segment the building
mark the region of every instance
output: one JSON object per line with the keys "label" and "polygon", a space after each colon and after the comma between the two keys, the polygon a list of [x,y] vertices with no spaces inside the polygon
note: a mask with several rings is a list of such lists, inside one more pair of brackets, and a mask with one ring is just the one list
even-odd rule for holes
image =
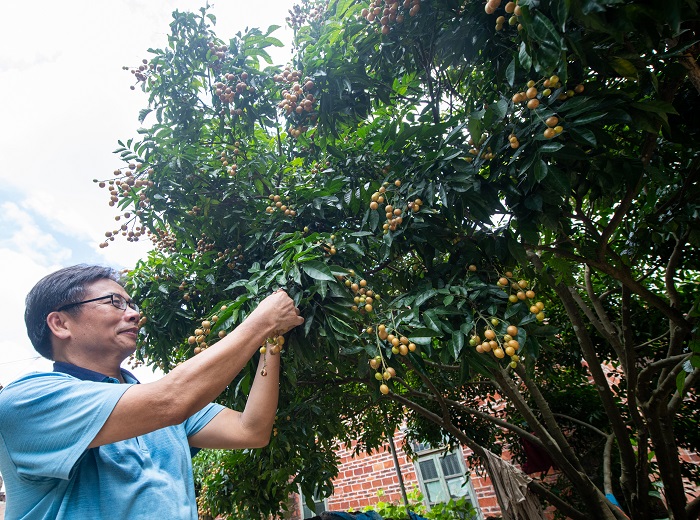
{"label": "building", "polygon": [[334,494],[326,499],[319,499],[315,504],[315,514],[304,502],[303,496],[299,495],[295,498],[297,502],[291,516],[293,520],[309,518],[323,511],[358,511],[381,502],[403,504],[404,500],[401,485],[401,479],[407,494],[419,489],[427,506],[446,501],[452,498],[466,497],[478,512],[478,520],[483,520],[493,516],[500,517],[500,512],[494,490],[487,476],[477,474],[473,469],[469,473],[465,457],[470,453],[464,448],[447,453],[442,449],[436,449],[423,445],[416,446],[417,461],[410,460],[402,448],[404,444],[404,435],[398,430],[393,440],[394,451],[390,442],[381,450],[368,454],[353,455],[353,446],[341,446],[338,455],[340,460],[338,477],[334,481]]}

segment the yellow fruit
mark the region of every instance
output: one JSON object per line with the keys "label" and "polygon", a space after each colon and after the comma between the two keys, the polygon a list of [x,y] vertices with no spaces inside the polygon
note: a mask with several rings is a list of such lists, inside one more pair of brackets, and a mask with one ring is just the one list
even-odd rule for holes
{"label": "yellow fruit", "polygon": [[509,325],[507,328],[507,332],[510,336],[514,337],[517,336],[518,332],[518,330],[517,326],[513,325]]}
{"label": "yellow fruit", "polygon": [[380,384],[380,392],[385,395],[389,393],[389,388],[386,384],[382,384],[381,386]]}

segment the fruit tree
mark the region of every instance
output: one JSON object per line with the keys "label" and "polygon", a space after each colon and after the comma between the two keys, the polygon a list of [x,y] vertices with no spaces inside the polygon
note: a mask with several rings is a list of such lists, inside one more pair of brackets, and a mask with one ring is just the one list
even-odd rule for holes
{"label": "fruit tree", "polygon": [[[356,441],[356,450],[375,449],[400,424],[409,438],[435,444],[466,444],[489,471],[490,454],[510,450],[515,461],[524,462],[523,441],[547,453],[557,470],[555,480],[532,479],[528,492],[568,518],[696,518],[699,469],[678,457],[680,448],[697,449],[698,311],[700,77],[697,4],[692,1],[625,3],[614,0],[522,0],[518,2],[435,0],[305,0],[289,13],[295,36],[292,62],[283,68],[273,64],[267,49],[280,45],[272,30],[254,29],[225,40],[214,34],[212,14],[175,12],[168,44],[131,68],[134,88],[147,96],[136,136],[119,143],[125,165],[101,183],[119,214],[102,247],[117,239],[153,241],[153,252],[129,273],[131,295],[142,303],[143,344],[135,356],[166,370],[208,348],[238,324],[264,295],[283,286],[303,311],[306,325],[283,338],[270,338],[260,355],[284,355],[280,408],[270,447],[248,453],[210,453],[198,466],[200,510],[211,513],[256,516],[276,513],[290,491],[330,493],[338,441]],[[245,399],[254,365],[221,398],[232,406]]]}

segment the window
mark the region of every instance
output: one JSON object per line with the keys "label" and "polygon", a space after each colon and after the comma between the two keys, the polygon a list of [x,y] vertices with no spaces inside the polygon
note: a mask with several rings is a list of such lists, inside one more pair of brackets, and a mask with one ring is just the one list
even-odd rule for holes
{"label": "window", "polygon": [[461,451],[444,453],[424,445],[415,445],[415,452],[418,456],[416,464],[419,482],[428,506],[432,508],[433,504],[449,502],[450,498],[457,499],[465,496],[472,504],[478,512],[478,519],[483,519],[473,487],[467,475]]}
{"label": "window", "polygon": [[310,509],[307,504],[306,500],[300,489],[299,495],[301,501],[302,519],[312,518],[319,515],[323,512],[327,510],[325,499],[321,499],[317,490],[314,494],[314,502],[315,512]]}

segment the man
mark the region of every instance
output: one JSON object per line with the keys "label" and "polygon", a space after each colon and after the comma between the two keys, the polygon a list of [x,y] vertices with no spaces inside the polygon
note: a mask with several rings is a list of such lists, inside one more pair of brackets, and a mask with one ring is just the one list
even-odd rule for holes
{"label": "man", "polygon": [[139,384],[132,375],[119,366],[135,350],[138,333],[139,307],[131,300],[111,268],[81,265],[62,269],[42,279],[27,295],[25,317],[29,337],[39,353],[54,361],[54,372],[29,374],[9,384],[0,393],[0,472],[4,476],[7,495],[6,519],[197,519],[190,448],[236,449],[261,447],[268,444],[277,406],[280,356],[267,356],[266,376],[259,368],[243,413],[210,403],[224,390],[268,337],[284,333],[304,322],[288,295],[280,290],[265,298],[243,323],[212,347],[185,362],[154,383]]}

